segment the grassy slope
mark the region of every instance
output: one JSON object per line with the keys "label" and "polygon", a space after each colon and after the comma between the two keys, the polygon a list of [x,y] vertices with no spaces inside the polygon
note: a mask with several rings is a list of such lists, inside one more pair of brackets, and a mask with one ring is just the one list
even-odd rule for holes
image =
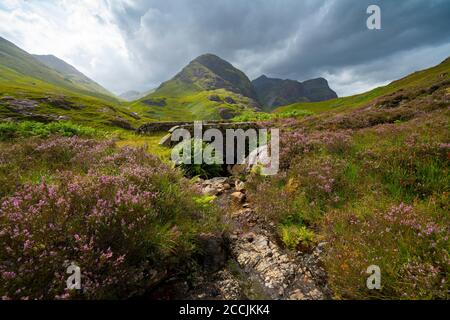
{"label": "grassy slope", "polygon": [[[450,58],[438,66],[412,74],[389,85],[358,96],[338,99],[326,103],[304,104],[281,108],[277,111],[308,110],[318,112],[314,116],[286,123],[281,163],[285,165],[283,174],[269,179],[258,179],[248,184],[248,196],[259,214],[266,215],[277,223],[280,236],[286,245],[295,251],[301,251],[315,241],[325,243],[324,266],[335,298],[354,299],[448,299],[449,219],[448,213],[449,173],[450,112],[448,108],[450,96]],[[369,291],[366,286],[365,269],[373,263],[382,269],[382,289]]]}
{"label": "grassy slope", "polygon": [[[205,119],[216,120],[221,119],[220,110],[225,109],[234,114],[241,114],[243,111],[252,109],[250,99],[242,95],[223,88],[212,90],[207,89],[210,82],[217,78],[216,74],[205,66],[195,61],[193,61],[176,76],[172,79],[162,84],[156,91],[133,103],[131,108],[132,110],[158,120],[194,120]],[[165,99],[166,105],[163,106],[146,105],[145,101],[150,99],[155,100]],[[211,101],[207,98],[213,95],[219,96],[221,101]],[[230,96],[236,103],[226,103],[223,99]],[[201,78],[197,75],[201,73]]]}
{"label": "grassy slope", "polygon": [[392,83],[386,86],[377,88],[365,93],[360,94],[348,97],[339,98],[327,101],[312,103],[297,103],[276,108],[273,112],[283,112],[297,110],[305,110],[319,113],[331,110],[342,111],[345,109],[354,109],[369,103],[375,99],[384,95],[390,94],[401,89],[418,86],[425,86],[432,83],[440,74],[450,71],[450,59],[447,59],[442,63],[432,68],[416,72]]}
{"label": "grassy slope", "polygon": [[0,65],[8,68],[22,75],[28,76],[37,79],[64,89],[84,95],[88,95],[115,102],[117,100],[112,96],[95,92],[88,90],[83,86],[75,82],[70,81],[67,77],[53,69],[50,68],[38,61],[30,54],[21,49],[10,42],[0,37]]}
{"label": "grassy slope", "polygon": [[48,67],[57,71],[63,75],[65,80],[75,84],[88,91],[99,94],[103,96],[115,96],[113,94],[91,79],[86,76],[71,65],[60,59],[52,55],[33,55],[33,57]]}
{"label": "grassy slope", "polygon": [[[40,103],[32,112],[36,114],[65,116],[69,117],[72,121],[96,127],[102,127],[109,126],[109,121],[119,117],[124,119],[133,125],[137,126],[140,122],[131,117],[124,107],[117,101],[111,101],[70,90],[66,88],[57,86],[17,72],[4,66],[0,65],[0,99],[3,97],[12,97],[19,100],[31,100],[49,97],[63,98],[66,101],[75,103],[77,105],[82,106],[81,109],[72,109],[68,110],[50,105],[44,102]],[[0,118],[11,118],[20,120],[29,118],[23,115],[10,110],[0,100]]]}
{"label": "grassy slope", "polygon": [[[62,74],[46,66],[35,59],[29,54],[5,39],[0,38],[0,118],[7,118],[19,120],[34,120],[32,117],[8,109],[8,103],[1,98],[10,97],[19,100],[31,100],[38,104],[33,110],[26,110],[37,115],[48,115],[68,117],[71,121],[95,127],[110,128],[117,128],[116,124],[111,126],[111,121],[121,118],[135,127],[151,119],[143,117],[139,120],[134,119],[127,108],[128,104],[109,95],[91,91],[85,86],[70,80]],[[43,98],[58,99],[81,107],[79,108],[63,108],[38,100]]]}

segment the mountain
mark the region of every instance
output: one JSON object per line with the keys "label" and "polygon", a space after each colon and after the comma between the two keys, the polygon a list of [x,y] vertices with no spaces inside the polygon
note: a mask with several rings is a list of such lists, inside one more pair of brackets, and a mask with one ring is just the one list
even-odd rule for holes
{"label": "mountain", "polygon": [[[450,57],[435,67],[415,72],[401,79],[394,81],[388,85],[376,88],[367,92],[347,97],[318,102],[301,102],[279,107],[273,111],[279,113],[303,110],[316,113],[322,113],[330,111],[337,112],[345,112],[361,108],[371,108],[371,104],[390,105],[397,106],[412,100],[425,94],[431,94],[437,89],[443,86],[447,87],[447,106],[450,95],[449,80],[450,72]],[[388,102],[384,101],[383,99],[391,99],[394,101]]]}
{"label": "mountain", "polygon": [[133,90],[127,91],[119,95],[118,97],[124,100],[129,101],[134,101],[144,97],[154,92],[155,90],[156,89],[152,89],[145,92],[141,92]]}
{"label": "mountain", "polygon": [[31,55],[37,60],[48,67],[57,71],[63,75],[67,80],[78,85],[87,90],[105,95],[114,95],[100,85],[86,76],[71,65],[60,59],[52,55],[35,55]]}
{"label": "mountain", "polygon": [[0,36],[0,119],[19,120],[35,120],[45,122],[56,120],[70,120],[76,122],[88,124],[95,127],[101,127],[110,126],[130,129],[137,126],[142,122],[147,121],[145,117],[140,117],[131,111],[117,99],[111,95],[93,91],[90,81],[88,84],[72,80],[63,72],[77,75],[77,80],[83,79],[64,63],[58,63],[58,68],[65,67],[61,71],[51,68],[39,61],[33,56]]}
{"label": "mountain", "polygon": [[124,100],[129,101],[133,101],[138,99],[142,97],[140,92],[132,90],[125,92],[119,95],[118,97]]}
{"label": "mountain", "polygon": [[163,83],[152,93],[140,99],[134,106],[138,110],[158,119],[162,120],[175,118],[180,119],[228,119],[247,110],[259,110],[256,93],[251,82],[245,74],[226,61],[213,54],[204,54],[193,60],[171,79]]}
{"label": "mountain", "polygon": [[252,83],[256,91],[259,101],[263,106],[263,110],[270,111],[279,106],[291,104],[297,102],[317,102],[337,98],[337,94],[332,90],[330,88],[326,79],[320,78],[310,80],[302,82],[287,79],[285,80],[273,78],[269,78],[264,75],[252,81]]}

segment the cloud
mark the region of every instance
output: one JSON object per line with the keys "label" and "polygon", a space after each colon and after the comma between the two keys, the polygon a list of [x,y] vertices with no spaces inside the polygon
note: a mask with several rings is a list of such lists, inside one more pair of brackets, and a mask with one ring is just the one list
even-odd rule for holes
{"label": "cloud", "polygon": [[[146,90],[170,78],[192,59],[205,52],[215,53],[239,67],[252,78],[263,75],[302,80],[314,77],[325,76],[340,95],[354,94],[391,81],[417,69],[428,67],[441,61],[447,56],[450,42],[449,1],[443,0],[418,1],[344,0],[286,0],[282,1],[260,0],[156,0],[50,1],[30,1],[8,0],[0,3],[0,34],[32,53],[51,53],[64,59],[109,89],[119,92],[131,89]],[[382,31],[373,31],[366,29],[366,9],[369,4],[378,4],[382,11]]]}

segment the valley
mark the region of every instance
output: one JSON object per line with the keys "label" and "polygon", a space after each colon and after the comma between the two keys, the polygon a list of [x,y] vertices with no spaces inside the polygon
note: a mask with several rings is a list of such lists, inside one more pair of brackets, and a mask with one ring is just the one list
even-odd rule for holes
{"label": "valley", "polygon": [[[450,75],[450,57],[433,67],[410,74],[385,86],[352,96],[338,97],[324,78],[300,81],[262,76],[252,81],[240,70],[214,54],[204,54],[194,59],[172,78],[145,92],[131,91],[118,97],[56,56],[32,55],[0,37],[0,240],[4,245],[0,250],[0,297],[7,299],[258,299],[309,300],[334,299],[448,299],[449,247]],[[231,126],[259,125],[280,130],[280,172],[274,176],[265,176],[255,168],[230,166],[225,170],[217,164],[176,166],[170,160],[171,147],[163,143],[169,128],[196,120]],[[79,263],[83,274],[83,290],[68,290],[65,286],[67,260]],[[382,290],[369,290],[366,285],[366,268],[371,265],[378,265],[383,273]]]}

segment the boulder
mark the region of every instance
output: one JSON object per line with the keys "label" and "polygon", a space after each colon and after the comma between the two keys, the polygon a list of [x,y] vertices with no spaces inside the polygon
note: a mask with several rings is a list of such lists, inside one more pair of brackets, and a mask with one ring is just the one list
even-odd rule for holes
{"label": "boulder", "polygon": [[109,121],[112,125],[128,130],[134,130],[134,129],[130,123],[126,120],[120,117],[117,117]]}
{"label": "boulder", "polygon": [[232,110],[225,108],[220,108],[218,111],[220,116],[223,120],[227,120],[231,119],[237,115],[237,113]]}
{"label": "boulder", "polygon": [[235,185],[235,187],[236,191],[240,192],[244,192],[245,190],[245,183],[239,180],[236,180]]}
{"label": "boulder", "polygon": [[235,192],[231,194],[232,198],[235,203],[243,203],[245,201],[246,197],[244,193],[240,192]]}
{"label": "boulder", "polygon": [[140,120],[141,119],[139,115],[135,112],[130,112],[130,116],[137,120]]}
{"label": "boulder", "polygon": [[224,101],[229,104],[236,104],[236,102],[232,97],[226,96],[228,97],[225,97]]}
{"label": "boulder", "polygon": [[217,95],[210,95],[208,98],[208,100],[216,102],[220,102],[222,101],[220,97]]}
{"label": "boulder", "polygon": [[215,195],[219,194],[219,190],[216,188],[210,185],[207,185],[207,186],[203,188],[202,193],[203,191],[203,194],[211,196],[215,196]]}
{"label": "boulder", "polygon": [[150,99],[143,100],[142,103],[151,106],[157,106],[161,107],[166,106],[166,99],[164,98],[148,98]]}

